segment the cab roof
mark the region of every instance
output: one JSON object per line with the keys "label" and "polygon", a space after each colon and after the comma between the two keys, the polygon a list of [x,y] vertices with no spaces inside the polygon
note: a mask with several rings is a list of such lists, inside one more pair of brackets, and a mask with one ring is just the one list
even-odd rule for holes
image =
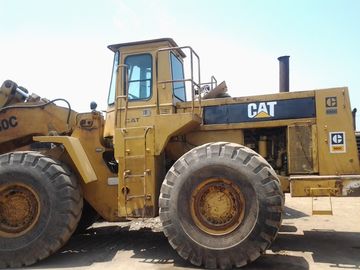
{"label": "cab roof", "polygon": [[[114,52],[118,51],[120,48],[128,46],[133,46],[147,44],[157,43],[164,42],[168,42],[170,45],[170,47],[179,47],[175,41],[171,38],[161,38],[159,39],[154,39],[148,40],[138,41],[123,43],[109,45],[108,48]],[[183,57],[187,57],[181,49],[177,49],[178,53]]]}

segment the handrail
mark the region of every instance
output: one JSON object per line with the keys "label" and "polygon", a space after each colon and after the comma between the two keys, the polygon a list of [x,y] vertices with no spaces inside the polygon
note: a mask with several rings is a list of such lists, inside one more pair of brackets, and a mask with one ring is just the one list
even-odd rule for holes
{"label": "handrail", "polygon": [[[123,64],[119,64],[117,68],[117,70],[118,72],[120,68],[122,71],[126,70],[125,76],[120,76],[123,78],[125,77],[125,95],[122,95],[116,96],[115,103],[115,109],[116,107],[115,114],[115,127],[117,127],[118,115],[118,111],[121,111],[121,109],[119,109],[118,102],[119,99],[124,99],[125,101],[125,111],[124,118],[125,116],[124,123],[124,128],[126,127],[127,121],[128,102],[128,86],[129,88],[128,79],[128,74],[127,69],[128,71],[128,65]],[[121,123],[121,117],[120,120],[119,127]]]}
{"label": "handrail", "polygon": [[[217,80],[212,74],[211,79],[211,81],[209,82],[205,82],[200,84],[200,86],[203,86],[210,85],[210,90],[212,90],[217,87],[218,83],[217,84]],[[215,84],[215,88],[214,86]]]}
{"label": "handrail", "polygon": [[213,89],[213,82],[215,85],[216,88],[217,86],[217,80],[216,79],[212,74],[211,79],[211,89]]}

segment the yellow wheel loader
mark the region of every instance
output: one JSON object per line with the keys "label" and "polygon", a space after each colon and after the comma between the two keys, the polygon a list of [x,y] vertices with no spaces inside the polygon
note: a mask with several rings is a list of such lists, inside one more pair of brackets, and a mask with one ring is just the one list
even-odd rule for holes
{"label": "yellow wheel loader", "polygon": [[[33,94],[11,81],[5,81],[0,89],[0,267],[18,267],[35,263],[51,255],[64,245],[77,228],[89,226],[97,215],[108,221],[112,222],[160,216],[164,232],[172,246],[181,257],[195,265],[210,268],[241,267],[257,259],[273,242],[280,228],[285,192],[301,197],[336,196],[358,196],[360,192],[360,178],[359,155],[348,91],[347,87],[305,91],[288,92],[288,78],[280,76],[281,92],[267,95],[240,97],[229,97],[225,82],[218,84],[214,76],[205,82],[200,79],[200,58],[190,46],[179,47],[171,38],[109,45],[114,57],[106,115],[96,109],[96,103],[91,103],[91,112],[79,113],[72,110],[69,102],[63,99],[48,100]],[[283,74],[286,70],[288,57],[282,57],[279,64]],[[314,209],[314,214],[332,214],[331,209],[321,211]]]}

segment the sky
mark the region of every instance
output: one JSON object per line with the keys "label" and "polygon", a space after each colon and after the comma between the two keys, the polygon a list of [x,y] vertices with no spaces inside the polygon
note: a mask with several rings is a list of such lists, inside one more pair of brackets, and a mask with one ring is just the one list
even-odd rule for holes
{"label": "sky", "polygon": [[359,108],[357,123],[358,131],[360,126],[360,1],[356,0],[247,0],[224,0],[220,1],[204,0],[167,0],[64,0],[60,1],[44,0],[0,0],[0,82],[10,79],[43,97],[50,99],[61,97],[69,100],[74,109],[80,111],[87,111],[91,101],[97,101],[99,110],[105,110],[108,89],[110,82],[113,54],[106,46],[110,44],[166,37],[171,37],[181,46],[190,45],[200,56],[203,81],[209,81],[211,75],[215,75],[218,81],[226,80],[231,96],[245,96],[278,92],[278,65],[277,56],[290,55],[290,91],[296,91],[345,86],[349,87],[352,107]]}

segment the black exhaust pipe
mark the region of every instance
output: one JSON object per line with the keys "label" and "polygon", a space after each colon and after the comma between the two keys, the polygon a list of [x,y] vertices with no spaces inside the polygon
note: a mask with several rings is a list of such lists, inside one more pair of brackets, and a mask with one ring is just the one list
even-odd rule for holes
{"label": "black exhaust pipe", "polygon": [[353,124],[354,131],[356,131],[356,118],[357,108],[355,108],[352,110]]}
{"label": "black exhaust pipe", "polygon": [[282,56],[278,58],[279,62],[279,92],[289,92],[289,57],[291,56]]}

